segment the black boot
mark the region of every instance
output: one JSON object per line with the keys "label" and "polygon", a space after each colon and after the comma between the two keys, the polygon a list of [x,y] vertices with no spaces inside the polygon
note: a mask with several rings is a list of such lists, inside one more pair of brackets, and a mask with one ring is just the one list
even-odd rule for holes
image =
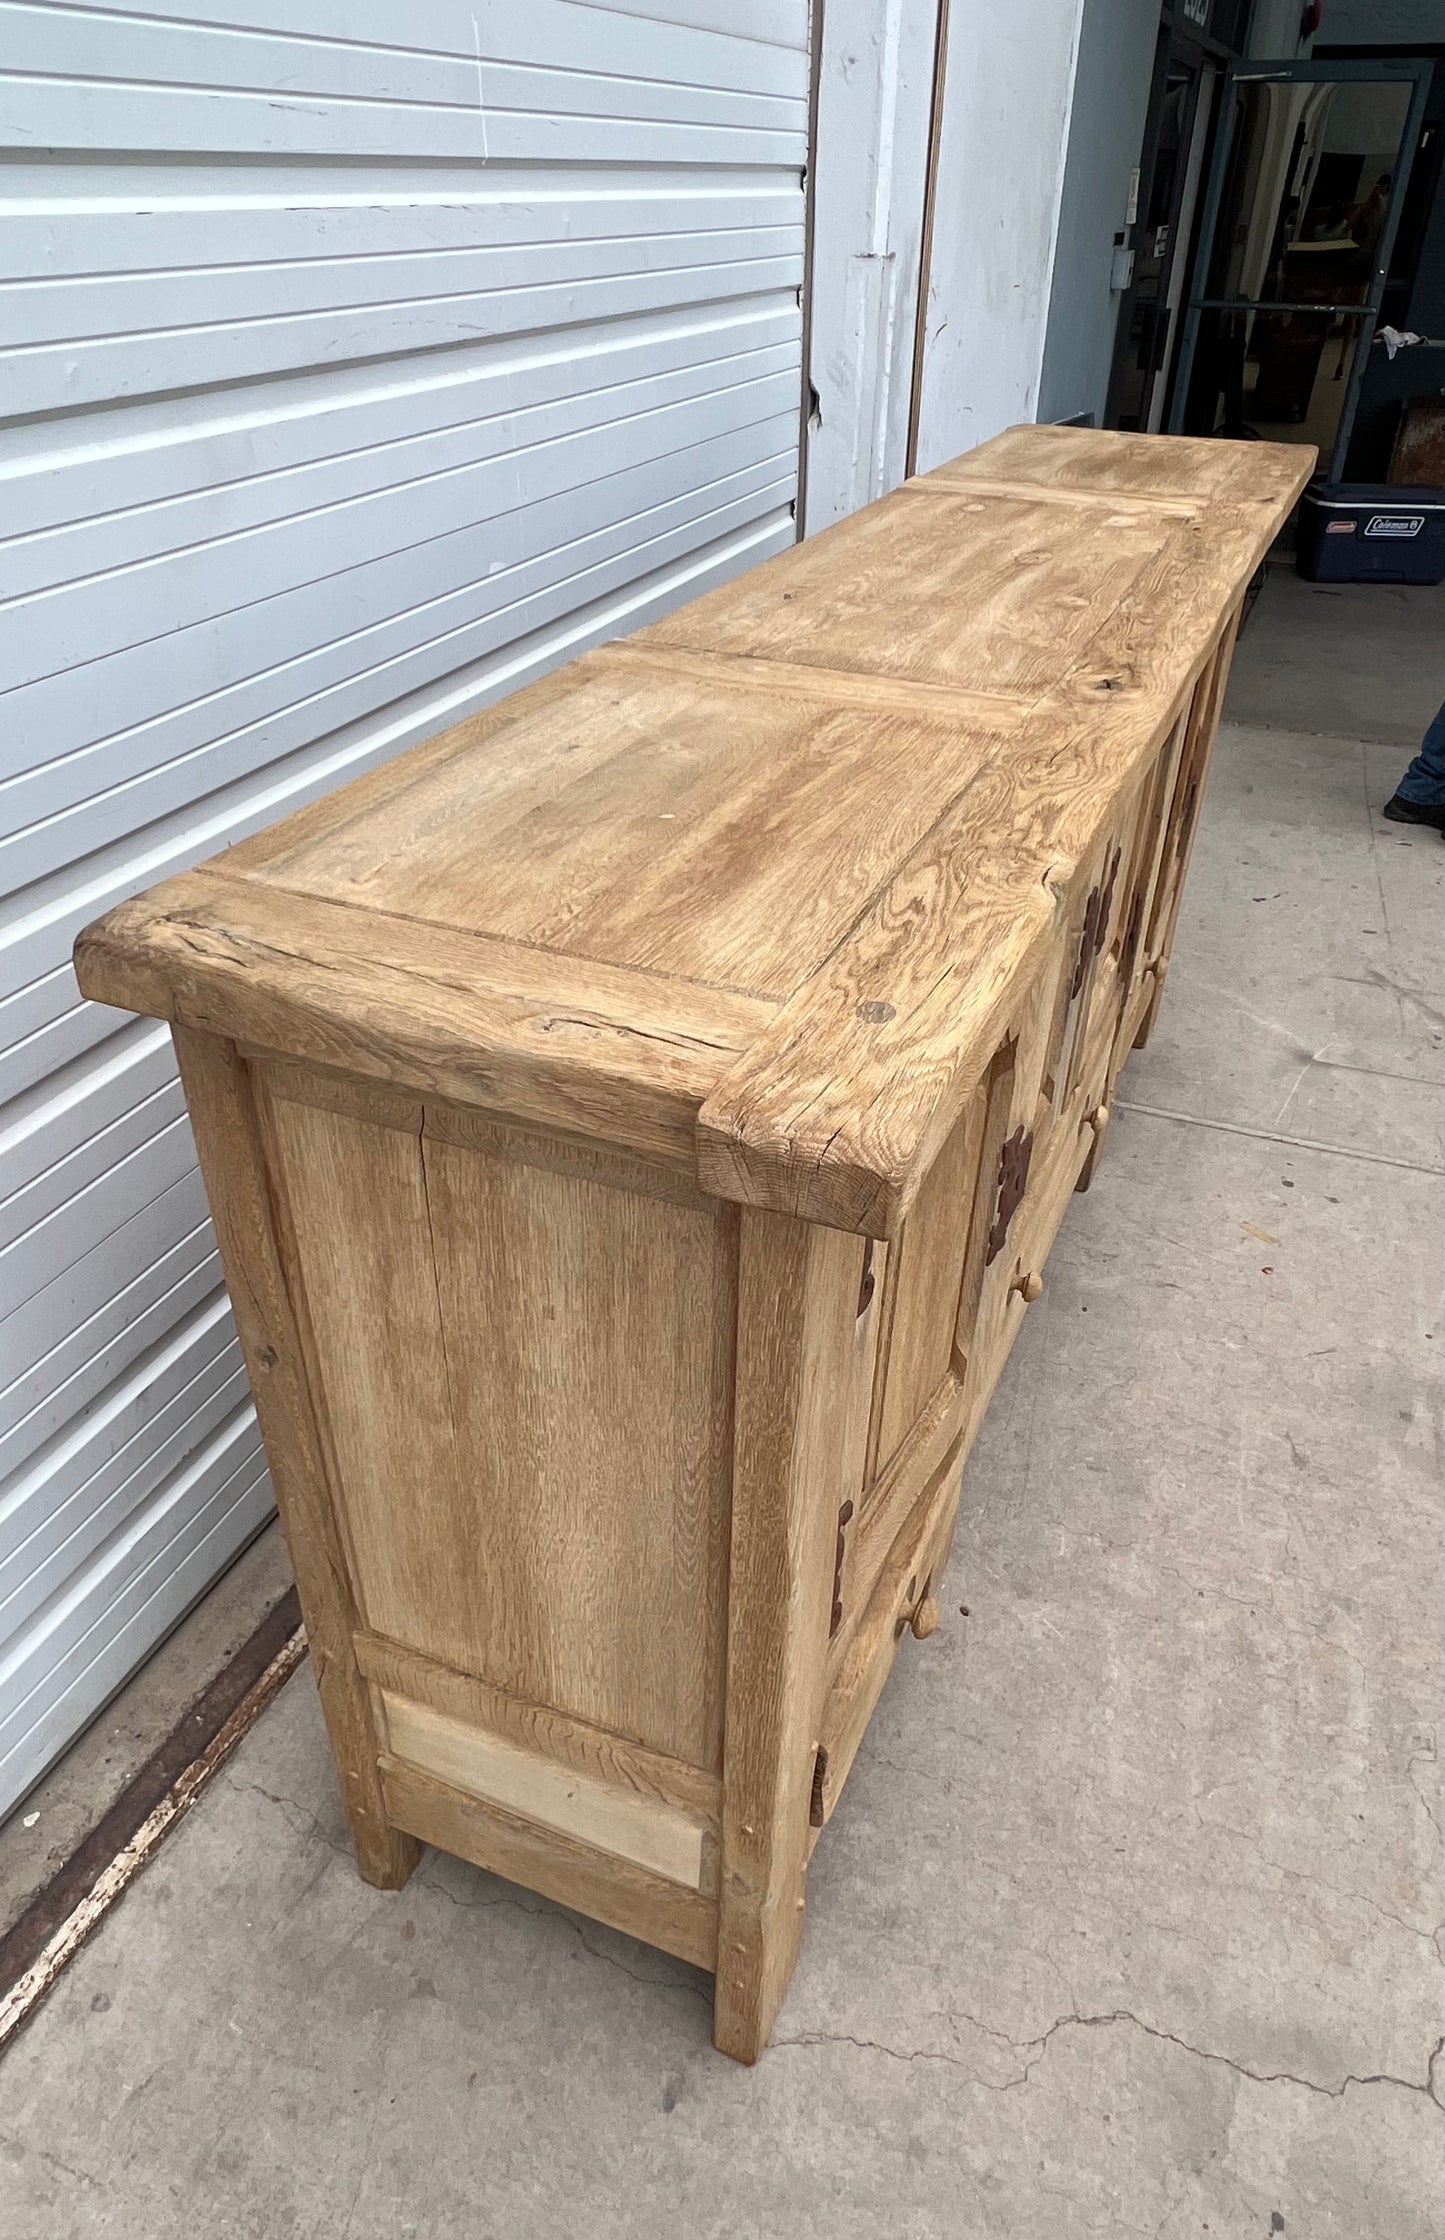
{"label": "black boot", "polygon": [[1385,804],[1382,813],[1389,821],[1428,827],[1445,833],[1445,804],[1423,804],[1408,800],[1397,794]]}

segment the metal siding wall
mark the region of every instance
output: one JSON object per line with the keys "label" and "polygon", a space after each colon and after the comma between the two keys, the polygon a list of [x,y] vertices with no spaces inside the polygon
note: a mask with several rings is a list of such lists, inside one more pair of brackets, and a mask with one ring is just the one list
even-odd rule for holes
{"label": "metal siding wall", "polygon": [[68,959],[75,931],[101,909],[247,833],[604,637],[620,633],[792,541],[798,444],[808,0],[480,0],[402,11],[382,0],[187,0],[183,22],[120,0],[101,8],[0,4],[0,340],[0,719],[0,1609],[0,1814],[14,1802],[269,1513],[269,1493],[165,1031],[80,1002]]}

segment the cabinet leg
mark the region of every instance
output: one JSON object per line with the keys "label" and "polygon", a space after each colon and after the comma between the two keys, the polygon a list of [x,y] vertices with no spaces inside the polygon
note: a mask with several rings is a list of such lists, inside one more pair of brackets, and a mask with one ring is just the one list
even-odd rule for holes
{"label": "cabinet leg", "polygon": [[403,1885],[419,1860],[421,1845],[388,1824],[378,1771],[379,1737],[353,1645],[358,1621],[328,1482],[323,1438],[307,1370],[297,1310],[287,1281],[278,1178],[268,1176],[262,1121],[248,1067],[232,1042],[178,1026],[173,1035],[213,1221],[308,1633],[310,1653],[360,1873],[373,1886],[391,1889]]}
{"label": "cabinet leg", "polygon": [[824,1691],[840,1469],[864,1250],[864,1239],[745,1207],[741,1217],[722,1844],[713,2042],[742,2063],[756,2061],[767,2042],[797,1959],[802,1930],[812,1780]]}
{"label": "cabinet leg", "polygon": [[[731,1910],[730,1944],[726,1957],[720,1944],[714,2007],[713,2041],[717,2050],[744,2064],[753,2065],[767,2048],[775,2019],[791,1979],[800,1947],[804,1901],[799,1873],[799,1893],[783,1912],[748,1905],[748,1893],[738,1892]],[[744,1928],[743,1913],[752,1915]]]}
{"label": "cabinet leg", "polygon": [[1153,1030],[1162,1001],[1168,966],[1168,957],[1162,957],[1153,969],[1153,990],[1147,1007],[1135,1036],[1133,1047],[1137,1050],[1145,1047]]}
{"label": "cabinet leg", "polygon": [[363,1835],[353,1820],[351,1830],[360,1877],[370,1886],[384,1890],[397,1890],[405,1885],[420,1860],[422,1846],[416,1839],[392,1828],[377,1831],[368,1829]]}

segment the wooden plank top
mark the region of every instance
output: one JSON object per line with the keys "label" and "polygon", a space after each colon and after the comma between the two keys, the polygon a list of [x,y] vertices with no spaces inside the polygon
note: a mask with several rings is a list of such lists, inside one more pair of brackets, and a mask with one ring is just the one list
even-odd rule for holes
{"label": "wooden plank top", "polygon": [[1023,427],[1008,432],[619,644],[602,647],[188,874],[120,907],[80,937],[76,965],[86,994],[391,1086],[574,1131],[695,1169],[705,1190],[881,1236],[892,1234],[989,1050],[1001,1003],[1052,925],[1058,896],[1141,757],[1154,751],[1313,466],[1308,448]]}

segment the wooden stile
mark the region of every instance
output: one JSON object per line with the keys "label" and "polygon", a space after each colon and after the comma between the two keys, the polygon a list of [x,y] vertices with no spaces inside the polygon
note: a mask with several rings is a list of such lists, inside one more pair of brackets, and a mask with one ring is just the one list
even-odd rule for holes
{"label": "wooden stile", "polygon": [[932,1634],[966,1455],[1069,1201],[1101,1156],[1117,1072],[1158,1011],[1243,592],[1310,470],[1303,448],[1019,427],[616,646],[605,647],[90,927],[76,946],[85,994],[171,1021],[362,1874],[396,1887],[430,1841],[716,1972],[715,2042],[746,2062],[763,2051],[799,1951],[808,1865],[902,1643]]}

